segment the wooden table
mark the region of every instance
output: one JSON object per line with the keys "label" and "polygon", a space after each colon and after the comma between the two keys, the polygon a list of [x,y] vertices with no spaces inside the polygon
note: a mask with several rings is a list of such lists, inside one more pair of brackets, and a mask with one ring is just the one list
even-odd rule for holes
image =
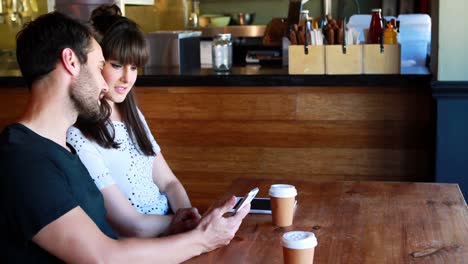
{"label": "wooden table", "polygon": [[[318,240],[318,245],[315,251],[315,263],[468,263],[468,208],[456,184],[384,182],[328,182],[280,181],[295,185],[298,190],[298,201],[293,226],[285,228],[274,227],[271,222],[271,215],[248,215],[245,219],[232,242],[227,246],[189,260],[188,263],[282,263],[281,235],[288,230],[305,230],[314,232]],[[260,189],[258,197],[268,197],[269,186],[278,181],[240,179],[234,182],[226,194],[242,195],[257,185]]]}

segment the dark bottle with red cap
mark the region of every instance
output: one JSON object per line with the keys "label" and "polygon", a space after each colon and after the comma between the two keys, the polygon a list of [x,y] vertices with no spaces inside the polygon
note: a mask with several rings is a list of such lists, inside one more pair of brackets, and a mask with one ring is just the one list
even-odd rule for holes
{"label": "dark bottle with red cap", "polygon": [[369,28],[368,38],[367,43],[372,44],[378,44],[381,42],[382,34],[382,29],[383,31],[382,24],[381,9],[372,9],[372,15],[371,22]]}

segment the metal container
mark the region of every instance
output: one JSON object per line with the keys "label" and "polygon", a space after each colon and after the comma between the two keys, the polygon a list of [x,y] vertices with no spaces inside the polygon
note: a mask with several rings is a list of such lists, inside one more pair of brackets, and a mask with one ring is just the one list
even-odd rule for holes
{"label": "metal container", "polygon": [[252,25],[255,18],[255,13],[234,13],[230,15],[231,17],[231,23],[235,25]]}
{"label": "metal container", "polygon": [[156,68],[176,69],[182,73],[192,71],[196,69],[200,69],[200,41],[201,31],[158,31],[156,32],[151,32],[147,35],[147,39],[150,51],[150,56],[148,62],[145,66],[145,70],[150,70]]}
{"label": "metal container", "polygon": [[232,43],[231,34],[219,34],[213,39],[212,46],[212,51],[213,69],[216,71],[229,71],[232,67]]}

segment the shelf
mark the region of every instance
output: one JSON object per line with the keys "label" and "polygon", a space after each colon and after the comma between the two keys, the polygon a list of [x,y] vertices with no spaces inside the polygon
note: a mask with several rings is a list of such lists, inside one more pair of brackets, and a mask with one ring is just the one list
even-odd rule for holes
{"label": "shelf", "polygon": [[243,26],[236,26],[214,27],[205,27],[189,28],[189,30],[201,31],[202,33],[201,38],[208,38],[216,36],[218,34],[230,33],[234,37],[263,37],[266,29],[266,25],[247,25]]}

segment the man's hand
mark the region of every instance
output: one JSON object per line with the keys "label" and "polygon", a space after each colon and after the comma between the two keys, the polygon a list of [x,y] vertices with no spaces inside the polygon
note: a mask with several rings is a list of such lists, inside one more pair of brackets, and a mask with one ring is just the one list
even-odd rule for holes
{"label": "man's hand", "polygon": [[223,216],[235,205],[236,201],[235,197],[231,196],[228,200],[226,200],[222,206],[216,208],[212,208],[204,215],[196,229],[196,230],[201,232],[204,242],[205,252],[207,252],[228,244],[234,236],[243,220],[250,210],[250,203],[245,206],[233,216],[225,217]]}
{"label": "man's hand", "polygon": [[175,214],[171,222],[167,231],[162,235],[171,235],[189,231],[195,228],[199,224],[201,217],[199,213],[197,208],[180,208]]}

